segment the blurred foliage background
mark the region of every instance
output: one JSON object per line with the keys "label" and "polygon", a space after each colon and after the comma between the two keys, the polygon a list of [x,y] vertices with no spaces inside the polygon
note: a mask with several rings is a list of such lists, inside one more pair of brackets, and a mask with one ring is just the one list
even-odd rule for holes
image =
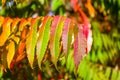
{"label": "blurred foliage background", "polygon": [[2,72],[2,67],[0,70],[0,76],[1,80],[29,80],[48,80],[48,79],[52,80],[61,79],[65,80],[69,79],[72,80],[76,79],[81,80],[120,80],[120,0],[4,0],[0,1],[0,15],[6,17],[13,17],[11,18],[18,17],[22,18],[31,17],[41,16],[52,15],[60,15],[69,17],[79,23],[81,22],[80,15],[78,15],[78,13],[74,11],[74,6],[70,3],[73,1],[78,1],[78,3],[87,16],[91,24],[93,42],[91,50],[87,56],[83,59],[78,68],[77,73],[74,69],[75,64],[74,66],[73,56],[72,58],[73,51],[71,50],[69,54],[67,62],[65,64],[65,57],[64,59],[63,54],[62,52],[58,64],[59,62],[58,67],[59,71],[56,70],[52,63],[48,60],[45,61],[42,67],[42,70],[39,70],[37,63],[34,69],[31,69],[26,58],[21,61],[22,62],[15,66],[17,67],[12,71],[8,70],[7,68],[6,72]]}

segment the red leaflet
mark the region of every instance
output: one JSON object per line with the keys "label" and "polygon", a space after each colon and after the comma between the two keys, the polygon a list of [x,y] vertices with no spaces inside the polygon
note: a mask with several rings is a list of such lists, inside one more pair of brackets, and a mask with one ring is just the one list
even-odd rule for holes
{"label": "red leaflet", "polygon": [[75,12],[78,11],[79,7],[78,0],[71,0],[70,2]]}
{"label": "red leaflet", "polygon": [[82,23],[86,25],[87,23],[87,25],[90,24],[88,19],[84,12],[83,12],[81,8],[78,0],[71,0],[71,4],[74,9],[75,12],[78,12],[82,20]]}
{"label": "red leaflet", "polygon": [[[71,3],[73,6],[75,12],[78,12],[82,21],[82,24],[83,24],[83,32],[84,33],[87,40],[87,48],[86,48],[86,53],[88,53],[90,51],[90,48],[92,44],[92,39],[91,36],[90,37],[88,35],[91,35],[92,33],[90,33],[90,27],[91,26],[89,21],[85,13],[83,11],[81,8],[78,2],[78,0],[75,0],[75,1],[74,0],[71,0]],[[89,10],[91,10],[90,8],[92,8],[91,4],[90,4],[90,0],[87,0],[87,4],[89,4]],[[94,16],[95,12],[94,9],[92,9],[92,12],[90,12]],[[91,41],[88,41],[90,39]],[[91,45],[88,45],[90,43]],[[88,6],[87,6],[88,7]],[[91,7],[90,7],[91,6]],[[88,48],[89,48],[89,49]]]}
{"label": "red leaflet", "polygon": [[53,37],[54,37],[55,31],[55,30],[57,26],[56,26],[59,20],[60,16],[55,16],[53,22],[52,20],[52,25],[50,29],[50,36]]}
{"label": "red leaflet", "polygon": [[64,22],[66,18],[65,17],[58,16],[54,17],[54,21],[53,19],[52,25],[50,31],[51,31],[50,34],[50,51],[51,53],[52,61],[57,69],[57,62],[59,55],[61,51],[59,50],[61,50],[60,47],[61,49],[60,45],[60,41],[61,37],[64,24]]}
{"label": "red leaflet", "polygon": [[57,24],[60,18],[60,16],[55,16],[52,22],[52,24],[50,30],[50,43],[51,55],[53,57],[52,59],[52,61],[55,61],[55,59],[54,60],[53,58],[55,58],[54,48],[53,49],[54,39],[55,33],[57,26]]}
{"label": "red leaflet", "polygon": [[[93,43],[88,41],[89,39],[88,40],[88,36],[90,33],[90,26],[91,26],[89,21],[86,15],[83,11],[79,5],[79,7],[78,11],[80,16],[82,20],[83,28],[83,32],[87,40],[87,44],[86,52],[87,54],[89,50],[90,51],[91,44],[90,46],[89,47],[88,43],[91,43],[92,44]],[[91,38],[90,36],[89,38]],[[88,48],[89,48],[89,49],[88,50]]]}
{"label": "red leaflet", "polygon": [[74,44],[74,62],[76,67],[78,67],[78,66],[80,62],[83,58],[84,57],[86,52],[87,42],[85,36],[83,32],[82,26],[79,26],[79,31],[75,39]]}
{"label": "red leaflet", "polygon": [[71,19],[67,18],[65,22],[64,21],[64,26],[62,36],[63,48],[65,55],[66,57],[67,55],[67,54],[69,51],[72,39],[72,31],[73,29],[72,28]]}
{"label": "red leaflet", "polygon": [[82,22],[84,25],[88,25],[88,28],[90,24],[88,18],[85,13],[84,13],[80,7],[79,7],[78,11],[81,17],[82,21]]}
{"label": "red leaflet", "polygon": [[[83,21],[83,33],[84,33],[87,40],[87,45],[86,52],[87,54],[90,50],[92,43],[92,32],[90,31],[90,27],[91,25],[87,17],[84,12],[83,12],[81,8],[80,7],[79,12]],[[89,42],[89,40],[90,40],[90,41]],[[89,44],[90,44],[90,45],[89,46]]]}

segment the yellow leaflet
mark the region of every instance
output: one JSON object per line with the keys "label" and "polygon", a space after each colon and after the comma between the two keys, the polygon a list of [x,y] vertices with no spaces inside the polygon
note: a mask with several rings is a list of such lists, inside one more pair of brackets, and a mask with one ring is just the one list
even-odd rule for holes
{"label": "yellow leaflet", "polygon": [[2,0],[2,7],[5,5],[6,1],[7,0]]}
{"label": "yellow leaflet", "polygon": [[8,46],[7,61],[8,67],[9,69],[10,67],[10,65],[14,56],[15,52],[15,44],[11,39],[10,42]]}
{"label": "yellow leaflet", "polygon": [[4,17],[0,16],[0,28],[1,28],[4,21]]}

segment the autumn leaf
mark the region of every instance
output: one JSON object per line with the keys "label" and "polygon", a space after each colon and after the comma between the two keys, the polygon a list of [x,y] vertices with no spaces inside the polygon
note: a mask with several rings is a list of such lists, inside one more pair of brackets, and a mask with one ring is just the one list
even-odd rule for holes
{"label": "autumn leaf", "polygon": [[31,28],[28,34],[28,36],[26,40],[26,49],[28,60],[30,64],[31,68],[33,65],[33,63],[35,55],[35,50],[37,39],[37,29],[39,25],[40,19],[40,17],[36,17],[38,18],[33,18],[31,21]]}
{"label": "autumn leaf", "polygon": [[2,32],[0,36],[0,46],[3,46],[8,37],[9,37],[10,33],[10,26],[12,22],[12,19],[8,18],[5,18],[2,28]]}
{"label": "autumn leaf", "polygon": [[13,33],[17,32],[19,21],[20,23],[20,18],[17,18],[13,19],[13,21],[11,27],[11,32],[15,32]]}
{"label": "autumn leaf", "polygon": [[[0,30],[2,26],[2,25],[4,21],[4,17],[0,16]],[[1,33],[1,32],[0,31],[0,33]]]}
{"label": "autumn leaf", "polygon": [[31,18],[29,21],[23,18],[24,19],[21,19],[19,26],[19,31],[22,31],[23,30],[25,26],[30,25]]}
{"label": "autumn leaf", "polygon": [[2,0],[2,7],[5,5],[6,1],[7,0]]}
{"label": "autumn leaf", "polygon": [[72,38],[73,28],[73,24],[71,20],[72,19],[67,18],[64,23],[63,31],[62,36],[63,49],[66,57],[67,57],[67,55],[69,52],[71,46]]}
{"label": "autumn leaf", "polygon": [[65,17],[57,16],[55,16],[52,22],[52,24],[50,30],[50,51],[52,59],[52,61],[54,64],[57,69],[57,62],[59,55],[59,51],[60,39],[62,34],[62,30],[64,25]]}
{"label": "autumn leaf", "polygon": [[8,68],[10,68],[10,65],[12,61],[15,54],[15,45],[14,41],[10,40],[10,42],[8,46],[8,47],[7,51],[8,49],[7,56],[7,60]]}
{"label": "autumn leaf", "polygon": [[20,41],[18,48],[18,54],[19,54],[23,53],[26,46],[26,45],[25,41]]}
{"label": "autumn leaf", "polygon": [[70,0],[71,5],[73,8],[75,12],[77,12],[80,6],[79,4],[79,0]]}
{"label": "autumn leaf", "polygon": [[74,62],[76,67],[78,67],[78,66],[80,62],[83,58],[85,56],[87,44],[86,38],[84,32],[83,34],[83,29],[81,25],[79,27],[79,31],[76,37],[75,36],[74,47]]}
{"label": "autumn leaf", "polygon": [[91,3],[91,0],[87,0],[86,4],[85,2],[85,7],[87,8],[89,13],[91,17],[94,17],[95,15],[95,10]]}
{"label": "autumn leaf", "polygon": [[53,0],[52,3],[52,8],[51,6],[52,11],[56,11],[58,8],[59,7],[63,4],[62,1],[63,0]]}
{"label": "autumn leaf", "polygon": [[52,19],[52,17],[46,16],[47,17],[43,17],[45,18],[43,19],[41,24],[42,24],[38,32],[39,32],[39,36],[37,41],[36,52],[37,57],[38,61],[39,68],[41,69],[41,61],[42,61],[45,54],[45,53],[48,43],[50,35],[50,27]]}

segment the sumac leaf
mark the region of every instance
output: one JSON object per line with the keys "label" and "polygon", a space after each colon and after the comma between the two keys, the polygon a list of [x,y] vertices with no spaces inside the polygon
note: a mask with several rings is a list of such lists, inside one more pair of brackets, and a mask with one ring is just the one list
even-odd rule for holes
{"label": "sumac leaf", "polygon": [[59,51],[60,53],[59,49],[60,43],[60,39],[62,34],[62,30],[64,25],[65,17],[57,16],[55,16],[52,23],[50,30],[50,50],[52,61],[57,69],[57,62],[59,55]]}
{"label": "sumac leaf", "polygon": [[9,37],[10,33],[10,28],[12,21],[13,20],[9,18],[5,18],[2,28],[2,32],[0,36],[0,46],[3,46],[8,37]]}
{"label": "sumac leaf", "polygon": [[2,7],[5,5],[6,1],[7,0],[2,0]]}
{"label": "sumac leaf", "polygon": [[72,40],[73,26],[71,19],[67,18],[64,23],[64,26],[62,36],[63,48],[65,55],[66,57],[69,52],[71,45]]}
{"label": "sumac leaf", "polygon": [[26,45],[26,40],[28,31],[29,31],[27,27],[24,27],[24,28],[21,33],[20,40],[18,47],[18,53],[17,51],[18,55],[19,55],[23,53],[25,49]]}
{"label": "sumac leaf", "polygon": [[23,53],[26,46],[26,41],[25,41],[27,36],[28,30],[25,26],[22,32],[21,31],[20,41],[18,47],[18,54],[19,54]]}
{"label": "sumac leaf", "polygon": [[41,69],[41,61],[42,61],[45,54],[45,53],[48,43],[50,35],[50,27],[52,19],[52,17],[47,16],[45,17],[44,18],[41,24],[42,24],[38,32],[39,32],[39,36],[37,41],[36,52],[37,57],[38,61],[39,68]]}
{"label": "sumac leaf", "polygon": [[[2,26],[2,25],[4,21],[4,17],[0,16],[0,30]],[[1,29],[0,32],[1,34]]]}
{"label": "sumac leaf", "polygon": [[74,47],[74,62],[76,67],[78,67],[78,66],[80,62],[83,58],[85,56],[87,44],[86,38],[84,33],[83,32],[82,26],[79,26],[79,31],[76,37],[75,36]]}
{"label": "sumac leaf", "polygon": [[80,7],[78,11],[82,20],[82,22],[83,24],[88,26],[89,28],[90,26],[90,24],[88,18],[81,8]]}
{"label": "sumac leaf", "polygon": [[28,20],[27,20],[23,18],[23,20],[22,18],[19,26],[19,31],[21,31],[25,28],[24,27],[30,24],[30,21],[32,24],[31,19],[31,18]]}
{"label": "sumac leaf", "polygon": [[33,66],[34,56],[35,58],[34,54],[35,56],[35,50],[37,39],[37,29],[39,24],[40,18],[41,17],[38,17],[31,20],[31,30],[29,31],[28,36],[26,40],[26,49],[28,60],[30,64],[31,68]]}
{"label": "sumac leaf", "polygon": [[[12,23],[11,28],[11,32],[14,32],[14,34],[17,30],[18,26],[19,21],[20,23],[20,18],[15,18]],[[16,30],[16,31],[15,31],[15,30]]]}
{"label": "sumac leaf", "polygon": [[14,41],[10,40],[10,42],[8,46],[8,47],[7,51],[8,49],[7,56],[7,60],[8,68],[10,68],[10,65],[12,61],[15,54],[15,45]]}
{"label": "sumac leaf", "polygon": [[53,0],[52,3],[52,8],[51,6],[52,11],[56,11],[58,8],[59,7],[63,4],[62,1],[63,0]]}
{"label": "sumac leaf", "polygon": [[90,16],[93,17],[95,16],[95,10],[91,3],[91,0],[87,0],[86,4],[85,5],[85,6],[88,10]]}

